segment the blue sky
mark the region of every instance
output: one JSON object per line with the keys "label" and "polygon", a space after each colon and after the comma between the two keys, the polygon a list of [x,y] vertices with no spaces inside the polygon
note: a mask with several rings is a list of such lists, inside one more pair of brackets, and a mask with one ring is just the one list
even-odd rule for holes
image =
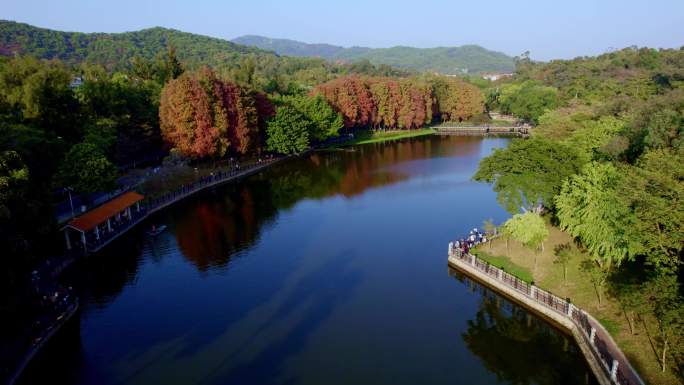
{"label": "blue sky", "polygon": [[492,0],[487,1],[467,0],[381,0],[348,0],[342,1],[316,0],[263,1],[259,0],[235,1],[203,0],[182,1],[170,0],[2,0],[0,18],[14,20],[52,29],[88,32],[121,32],[156,26],[162,26],[200,34],[229,39],[246,34],[254,34],[313,42],[322,42],[346,46],[357,45],[375,47],[402,45],[425,47],[477,44],[513,55],[529,50],[534,59],[542,60],[599,54],[611,49],[633,45],[656,47],[684,47],[684,0],[560,1]]}

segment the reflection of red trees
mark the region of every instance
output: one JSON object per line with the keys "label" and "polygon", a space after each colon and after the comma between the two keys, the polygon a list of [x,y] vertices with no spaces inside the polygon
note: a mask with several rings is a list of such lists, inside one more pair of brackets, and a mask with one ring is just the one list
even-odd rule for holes
{"label": "reflection of red trees", "polygon": [[165,141],[178,149],[185,155],[195,157],[220,156],[230,150],[243,154],[249,152],[259,145],[260,123],[273,114],[273,109],[265,95],[247,91],[234,84],[220,80],[216,76],[207,66],[198,71],[187,73],[169,82],[162,91],[159,110],[161,132]]}
{"label": "reflection of red trees", "polygon": [[179,247],[185,257],[193,263],[198,269],[203,271],[215,266],[222,266],[228,263],[231,255],[240,249],[252,243],[256,238],[259,228],[257,221],[265,219],[258,216],[255,210],[255,204],[250,190],[244,185],[238,194],[230,194],[230,198],[221,201],[199,202],[194,208],[184,211],[184,216],[176,221],[176,236]]}

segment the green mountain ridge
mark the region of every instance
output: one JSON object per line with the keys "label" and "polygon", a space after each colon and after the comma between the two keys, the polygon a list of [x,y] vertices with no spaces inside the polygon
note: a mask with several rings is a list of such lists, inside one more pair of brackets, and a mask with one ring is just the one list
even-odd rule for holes
{"label": "green mountain ridge", "polygon": [[332,61],[340,60],[347,61],[368,60],[375,65],[385,64],[400,68],[436,72],[447,74],[457,74],[465,72],[512,72],[514,68],[514,62],[513,58],[501,52],[491,51],[477,45],[466,45],[454,47],[419,48],[404,46],[398,46],[387,48],[373,48],[353,46],[348,48],[327,44],[311,44],[288,39],[277,39],[254,35],[246,35],[231,40],[235,43],[272,51],[280,55],[320,57]]}
{"label": "green mountain ridge", "polygon": [[109,68],[120,68],[129,64],[130,59],[136,56],[151,59],[166,52],[169,44],[174,46],[178,57],[183,63],[193,67],[203,64],[219,67],[229,66],[245,54],[253,54],[259,57],[277,57],[276,54],[252,47],[243,46],[226,40],[159,27],[120,33],[89,33],[56,31],[13,21],[0,20],[0,55],[11,56],[15,54],[27,54],[44,59],[59,59],[69,64],[76,64],[83,62],[102,64]]}

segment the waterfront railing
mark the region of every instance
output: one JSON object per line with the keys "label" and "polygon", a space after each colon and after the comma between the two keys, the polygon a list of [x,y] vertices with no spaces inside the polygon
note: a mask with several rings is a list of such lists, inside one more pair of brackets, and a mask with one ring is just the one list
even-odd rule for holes
{"label": "waterfront railing", "polygon": [[494,266],[472,254],[464,252],[452,242],[449,245],[449,257],[466,264],[485,274],[499,283],[520,293],[535,301],[543,306],[568,319],[578,327],[580,334],[590,348],[592,353],[612,382],[619,385],[644,385],[643,381],[602,325],[589,314],[571,303],[569,299],[563,299],[552,293],[539,288],[531,283],[526,282]]}

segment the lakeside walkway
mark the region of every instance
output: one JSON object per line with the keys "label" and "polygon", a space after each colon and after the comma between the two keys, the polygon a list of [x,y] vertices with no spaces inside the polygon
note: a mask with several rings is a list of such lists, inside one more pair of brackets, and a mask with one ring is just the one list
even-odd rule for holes
{"label": "lakeside walkway", "polygon": [[258,172],[273,164],[290,157],[278,157],[248,164],[241,167],[229,169],[219,169],[193,183],[185,185],[173,191],[156,198],[143,200],[139,210],[131,211],[130,219],[121,224],[120,226],[112,227],[110,231],[104,231],[96,237],[88,237],[83,253],[96,253],[116,239],[146,219],[151,215],[202,190],[223,184]]}
{"label": "lakeside walkway", "polygon": [[[35,269],[33,284],[36,291],[40,296],[51,297],[52,293],[65,292],[64,288],[57,284],[55,280],[58,275],[79,258],[99,251],[153,214],[203,190],[254,174],[274,164],[292,157],[285,156],[268,159],[229,169],[218,170],[206,177],[156,198],[144,201],[140,206],[140,210],[130,210],[130,219],[117,226],[111,227],[111,231],[103,232],[96,238],[88,237],[84,247],[76,248],[60,255],[49,258]],[[7,375],[6,380],[8,384],[13,384],[20,378],[21,374],[35,356],[57,331],[68,322],[77,311],[79,306],[78,299],[73,296],[61,294],[55,294],[53,299],[59,299],[55,312],[51,311],[43,316],[36,324],[29,338],[29,344],[14,368]]]}
{"label": "lakeside walkway", "polygon": [[597,379],[603,385],[644,385],[643,381],[606,330],[600,323],[589,314],[571,303],[568,299],[563,299],[551,293],[526,282],[486,262],[456,246],[454,242],[450,242],[448,252],[448,264],[490,286],[506,296],[562,326],[571,332],[589,364]]}

